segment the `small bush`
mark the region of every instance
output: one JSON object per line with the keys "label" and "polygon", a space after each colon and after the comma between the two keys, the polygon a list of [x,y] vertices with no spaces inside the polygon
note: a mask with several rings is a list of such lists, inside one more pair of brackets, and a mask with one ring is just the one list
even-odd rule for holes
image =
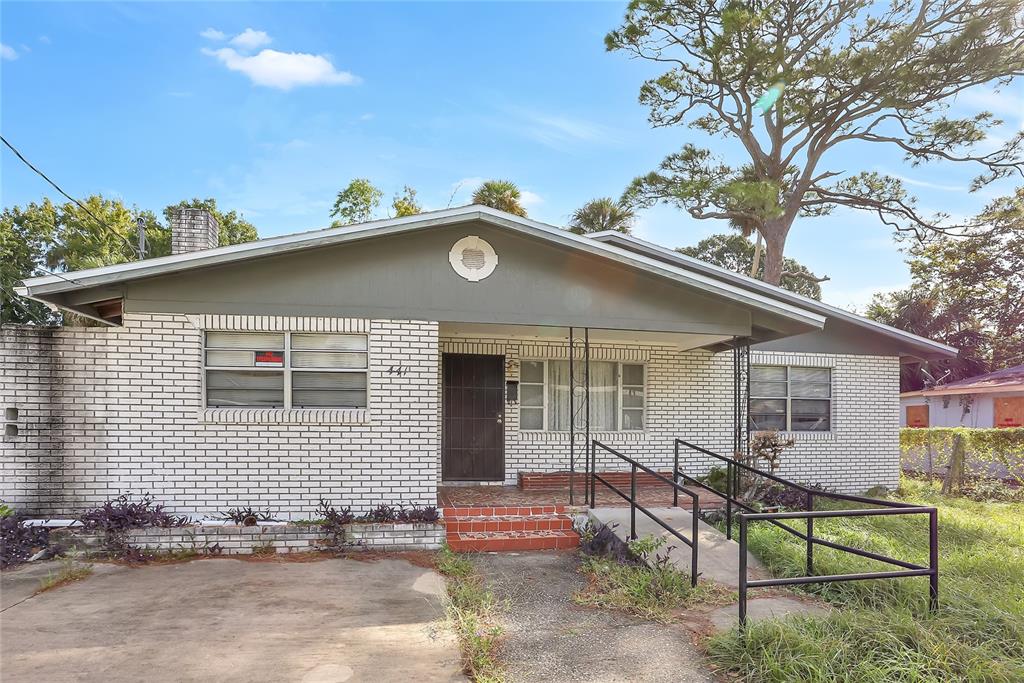
{"label": "small bush", "polygon": [[13,508],[2,502],[0,502],[0,518],[5,518],[14,516],[15,512]]}
{"label": "small bush", "polygon": [[356,519],[348,506],[338,510],[321,497],[317,510],[317,515],[323,519],[320,523],[322,527],[329,535],[333,546],[339,546],[344,542],[346,535],[346,526],[352,523]]}
{"label": "small bush", "polygon": [[96,531],[104,533],[104,547],[108,552],[129,562],[138,563],[147,561],[151,554],[134,547],[128,543],[126,532],[131,529],[153,527],[179,527],[191,524],[192,520],[186,516],[175,516],[165,512],[163,505],[155,504],[152,496],[148,493],[142,495],[136,503],[127,495],[122,495],[114,499],[106,501],[101,507],[83,513],[78,519],[85,531]]}
{"label": "small bush", "polygon": [[18,516],[5,516],[0,519],[0,568],[5,568],[17,565],[25,562],[35,554],[49,546],[49,529],[37,526],[26,526]]}
{"label": "small bush", "polygon": [[971,500],[982,502],[1024,502],[1024,487],[1011,485],[999,479],[978,477],[966,481],[962,490],[962,495]]}
{"label": "small bush", "polygon": [[276,521],[271,514],[270,510],[260,511],[255,510],[251,507],[241,507],[237,508],[232,508],[223,513],[221,517],[223,519],[235,522],[237,524],[245,526],[255,526],[261,521]]}

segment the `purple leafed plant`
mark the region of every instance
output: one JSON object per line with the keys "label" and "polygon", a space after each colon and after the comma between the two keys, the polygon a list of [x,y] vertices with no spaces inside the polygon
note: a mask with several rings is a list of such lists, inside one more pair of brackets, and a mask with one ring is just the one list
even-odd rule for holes
{"label": "purple leafed plant", "polygon": [[164,511],[164,505],[155,504],[151,494],[146,493],[141,496],[137,502],[133,502],[127,494],[105,502],[101,507],[83,513],[78,519],[86,531],[119,532],[134,528],[157,527],[179,527],[188,525],[193,520],[184,516],[174,516]]}
{"label": "purple leafed plant", "polygon": [[23,524],[23,520],[17,516],[0,517],[0,568],[7,568],[25,562],[39,551],[48,547],[49,541],[49,529],[37,526],[27,526]]}

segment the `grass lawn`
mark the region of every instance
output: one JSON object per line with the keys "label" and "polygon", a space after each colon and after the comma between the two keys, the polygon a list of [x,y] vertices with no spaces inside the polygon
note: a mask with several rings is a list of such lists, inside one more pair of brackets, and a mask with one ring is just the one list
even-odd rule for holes
{"label": "grass lawn", "polygon": [[[750,624],[744,637],[735,630],[713,637],[707,644],[713,662],[744,681],[836,681],[881,682],[1024,681],[1024,503],[981,503],[942,496],[935,486],[905,478],[896,499],[939,507],[940,553],[940,610],[935,616],[927,614],[927,578],[850,582],[806,587],[838,608],[830,615]],[[814,533],[838,542],[926,565],[928,550],[927,518],[923,516],[817,520]],[[751,549],[778,577],[803,575],[805,546],[789,534],[764,522],[750,524],[749,539]],[[820,547],[815,549],[815,570],[822,575],[883,570],[887,565]]]}

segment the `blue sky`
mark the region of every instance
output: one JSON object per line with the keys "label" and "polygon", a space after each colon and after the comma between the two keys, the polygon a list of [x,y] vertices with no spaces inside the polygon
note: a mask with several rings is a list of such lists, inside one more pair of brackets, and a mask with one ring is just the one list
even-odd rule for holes
{"label": "blue sky", "polygon": [[[710,146],[736,161],[731,145],[682,128],[652,130],[636,97],[642,80],[658,72],[650,65],[604,51],[602,37],[620,21],[625,3],[313,3],[3,3],[0,7],[0,128],[23,153],[77,197],[99,192],[153,210],[190,196],[214,196],[223,208],[239,210],[267,236],[326,226],[334,194],[353,177],[366,176],[383,188],[388,198],[405,184],[413,186],[428,209],[466,203],[480,178],[507,177],[522,186],[530,216],[560,226],[581,203],[596,196],[618,196],[627,183],[688,141]],[[832,279],[823,286],[826,301],[843,306],[864,306],[873,292],[904,286],[910,277],[888,229],[867,213],[840,212],[830,217],[800,220],[791,233],[786,253]],[[876,146],[837,148],[827,160],[831,169],[887,171],[905,177],[924,207],[971,216],[992,196],[1010,191],[1011,182],[971,195],[965,190],[973,171],[948,165],[909,169],[895,151]],[[643,212],[636,233],[674,248],[726,229],[719,222],[695,221],[669,206]],[[54,192],[5,150],[0,185],[4,206],[23,204]],[[960,99],[965,108],[985,107],[1007,120],[1003,135],[1022,125],[1024,93],[1020,87],[997,95],[979,90]]]}

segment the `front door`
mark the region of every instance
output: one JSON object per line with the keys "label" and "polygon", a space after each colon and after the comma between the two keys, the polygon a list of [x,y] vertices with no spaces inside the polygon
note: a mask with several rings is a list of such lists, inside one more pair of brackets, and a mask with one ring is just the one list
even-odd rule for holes
{"label": "front door", "polygon": [[442,360],[443,367],[442,479],[446,481],[500,481],[504,479],[504,356],[464,354],[444,354]]}

